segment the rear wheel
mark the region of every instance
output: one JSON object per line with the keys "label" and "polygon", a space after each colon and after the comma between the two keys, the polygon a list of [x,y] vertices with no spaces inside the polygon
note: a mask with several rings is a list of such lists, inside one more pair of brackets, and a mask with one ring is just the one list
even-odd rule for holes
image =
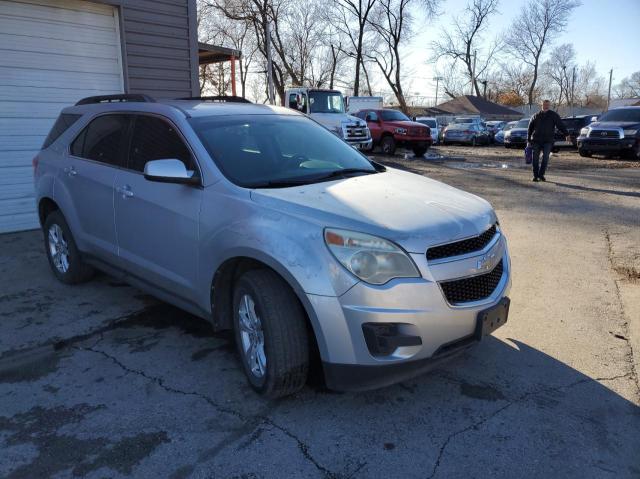
{"label": "rear wheel", "polygon": [[236,343],[243,365],[245,373],[252,388],[265,397],[274,398],[285,396],[300,390],[306,382],[309,368],[309,339],[304,312],[297,298],[289,286],[275,272],[265,269],[248,271],[239,278],[234,288],[234,324]]}
{"label": "rear wheel", "polygon": [[386,136],[382,138],[381,142],[381,146],[382,152],[388,155],[394,155],[395,153],[396,147],[396,143],[393,137],[391,136]]}
{"label": "rear wheel", "polygon": [[64,217],[60,211],[57,210],[50,213],[46,218],[43,227],[45,246],[48,259],[52,270],[57,279],[66,284],[75,284],[87,281],[94,275],[94,269],[83,262],[73,237]]}

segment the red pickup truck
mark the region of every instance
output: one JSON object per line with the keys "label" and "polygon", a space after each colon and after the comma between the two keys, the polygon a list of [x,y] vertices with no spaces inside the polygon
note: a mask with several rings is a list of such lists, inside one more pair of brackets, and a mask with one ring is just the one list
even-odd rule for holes
{"label": "red pickup truck", "polygon": [[423,156],[431,145],[433,141],[431,135],[430,128],[421,123],[415,122],[411,120],[403,113],[397,110],[389,109],[367,109],[357,112],[355,116],[365,120],[370,131],[374,147],[379,145],[384,153],[389,155],[393,155],[397,147],[405,147],[412,150],[417,157]]}

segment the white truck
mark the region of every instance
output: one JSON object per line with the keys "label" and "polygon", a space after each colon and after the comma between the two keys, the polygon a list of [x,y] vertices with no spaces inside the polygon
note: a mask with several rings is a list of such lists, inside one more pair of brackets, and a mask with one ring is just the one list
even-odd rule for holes
{"label": "white truck", "polygon": [[355,114],[359,111],[369,109],[378,110],[383,109],[383,97],[375,96],[352,96],[347,98],[347,112],[351,114]]}
{"label": "white truck", "polygon": [[308,115],[313,119],[353,146],[363,150],[369,150],[372,146],[372,140],[370,131],[365,121],[345,113],[345,103],[342,93],[336,90],[332,90],[298,87],[286,90],[285,95],[287,106]]}

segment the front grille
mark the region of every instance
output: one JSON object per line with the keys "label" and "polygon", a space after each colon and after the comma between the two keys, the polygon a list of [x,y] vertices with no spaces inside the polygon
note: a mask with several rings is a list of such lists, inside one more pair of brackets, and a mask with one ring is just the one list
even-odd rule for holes
{"label": "front grille", "polygon": [[611,139],[619,139],[620,137],[619,131],[615,130],[603,130],[591,129],[589,135],[590,138]]}
{"label": "front grille", "polygon": [[491,272],[476,276],[457,280],[442,282],[440,284],[447,300],[450,304],[455,305],[482,300],[490,296],[494,291],[498,285],[502,277],[503,271],[503,261],[501,260]]}
{"label": "front grille", "polygon": [[408,130],[408,134],[411,136],[427,136],[427,128],[411,127]]}
{"label": "front grille", "polygon": [[494,225],[478,236],[455,242],[430,248],[427,251],[427,259],[432,260],[461,255],[481,250],[492,240],[496,233],[496,225]]}
{"label": "front grille", "polygon": [[346,139],[366,139],[368,136],[366,127],[358,127],[348,126],[346,129]]}

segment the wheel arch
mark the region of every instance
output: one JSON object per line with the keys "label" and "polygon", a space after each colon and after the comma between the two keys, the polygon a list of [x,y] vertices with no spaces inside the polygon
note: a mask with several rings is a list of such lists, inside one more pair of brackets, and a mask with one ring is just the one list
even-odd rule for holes
{"label": "wheel arch", "polygon": [[307,296],[298,281],[274,258],[261,254],[252,254],[245,252],[241,255],[230,257],[223,261],[215,271],[211,279],[211,290],[210,294],[211,308],[211,319],[216,330],[229,330],[233,328],[233,287],[236,280],[245,272],[256,269],[269,269],[279,276],[285,284],[289,286],[305,311],[305,319],[313,342],[312,347],[322,357],[326,355],[327,349],[326,343],[315,312]]}
{"label": "wheel arch", "polygon": [[42,197],[38,203],[38,215],[39,221],[41,226],[43,226],[45,222],[48,215],[53,212],[60,209],[57,203],[52,199],[48,197]]}

